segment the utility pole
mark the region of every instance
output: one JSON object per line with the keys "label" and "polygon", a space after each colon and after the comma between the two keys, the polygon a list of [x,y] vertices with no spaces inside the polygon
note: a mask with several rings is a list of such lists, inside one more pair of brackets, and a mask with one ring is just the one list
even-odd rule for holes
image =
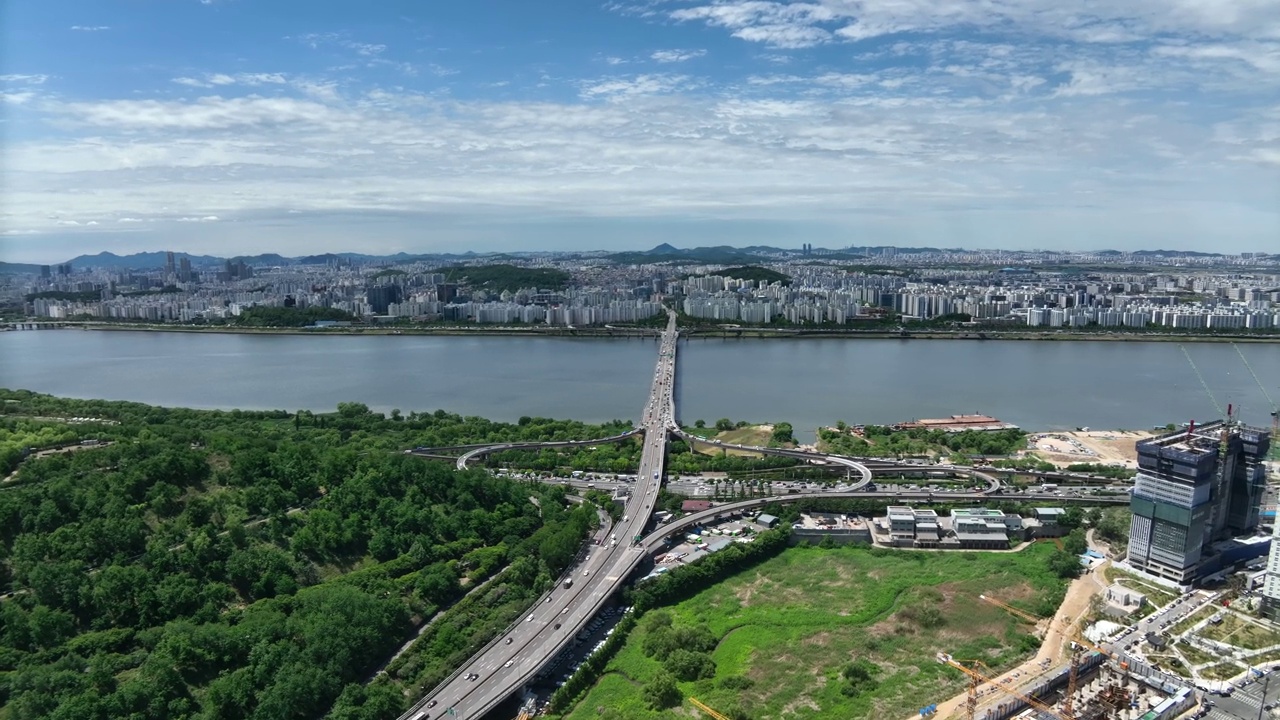
{"label": "utility pole", "polygon": [[1257,720],[1262,720],[1264,711],[1267,704],[1267,691],[1269,684],[1270,675],[1268,674],[1264,679],[1263,695],[1259,704]]}

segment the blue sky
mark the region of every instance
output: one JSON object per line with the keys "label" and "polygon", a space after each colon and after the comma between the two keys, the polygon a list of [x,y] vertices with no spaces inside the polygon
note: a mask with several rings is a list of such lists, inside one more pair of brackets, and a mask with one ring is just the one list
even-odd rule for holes
{"label": "blue sky", "polygon": [[1280,0],[809,0],[677,0],[304,3],[278,0],[63,1],[5,3],[0,11],[0,259],[51,263],[83,252],[173,249],[215,254],[645,248],[658,244],[963,246],[976,248],[1280,250]]}

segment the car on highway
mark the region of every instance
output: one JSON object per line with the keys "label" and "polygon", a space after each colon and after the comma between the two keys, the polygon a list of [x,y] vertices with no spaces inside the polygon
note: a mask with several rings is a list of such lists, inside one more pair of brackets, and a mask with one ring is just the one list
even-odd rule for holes
{"label": "car on highway", "polygon": [[505,643],[509,645],[513,643],[513,638],[511,637],[507,637]]}
{"label": "car on highway", "polygon": [[511,668],[514,662],[513,660],[509,660],[504,664],[504,668]]}
{"label": "car on highway", "polygon": [[526,618],[526,622],[531,622],[534,618],[534,616],[535,615],[531,614]]}

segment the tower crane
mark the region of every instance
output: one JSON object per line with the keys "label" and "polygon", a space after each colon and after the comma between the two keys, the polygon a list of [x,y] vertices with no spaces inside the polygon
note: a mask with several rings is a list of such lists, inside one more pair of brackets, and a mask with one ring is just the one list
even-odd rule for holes
{"label": "tower crane", "polygon": [[938,662],[955,668],[967,675],[970,681],[966,706],[966,720],[975,720],[977,705],[978,689],[983,683],[987,683],[1004,693],[1017,698],[1030,706],[1059,720],[1075,720],[1074,715],[1067,711],[1059,711],[1014,689],[1001,684],[975,668],[980,667],[990,670],[979,660],[965,660],[975,667],[967,666],[946,653],[938,653],[936,657]]}
{"label": "tower crane", "polygon": [[690,702],[700,710],[706,713],[714,720],[731,720],[728,717],[709,707],[695,698],[690,697]]}
{"label": "tower crane", "polygon": [[[1126,658],[1087,640],[1077,628],[1073,627],[1074,623],[1067,623],[1063,621],[1056,621],[1063,634],[1082,649],[1072,652],[1070,659],[1067,696],[1063,703],[1063,711],[1068,714],[1073,714],[1073,705],[1078,683],[1079,673],[1084,654],[1081,650],[1088,650],[1104,655],[1118,662],[1122,672],[1121,687],[1127,685],[1129,677],[1129,664]],[[1046,621],[1046,631],[1054,626],[1055,620],[1035,616],[989,596],[979,595],[980,599],[1005,610],[1035,625]]]}
{"label": "tower crane", "polygon": [[1270,395],[1243,353],[1237,343],[1232,343],[1232,346],[1240,357],[1243,363],[1258,386],[1269,407],[1272,422],[1271,429],[1271,438],[1273,455],[1280,456],[1280,409]]}

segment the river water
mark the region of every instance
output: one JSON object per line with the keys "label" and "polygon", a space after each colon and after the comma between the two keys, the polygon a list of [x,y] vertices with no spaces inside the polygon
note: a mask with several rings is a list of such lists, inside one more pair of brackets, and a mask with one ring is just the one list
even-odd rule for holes
{"label": "river water", "polygon": [[[166,332],[51,330],[0,333],[0,385],[72,397],[129,400],[167,406],[331,411],[340,401],[361,401],[376,410],[429,411],[436,409],[509,421],[524,415],[599,421],[638,418],[655,363],[656,341],[519,337],[324,336],[170,333]],[[1176,343],[1149,342],[1077,342],[827,339],[815,340],[693,339],[681,343],[677,389],[680,419],[689,424],[698,418],[792,422],[799,436],[811,438],[815,427],[841,420],[851,423],[882,423],[979,412],[1034,430],[1075,428],[1135,429],[1220,415]],[[1231,345],[1194,343],[1186,346],[1220,404],[1234,403],[1248,423],[1269,425],[1269,406]],[[1280,344],[1247,344],[1239,346],[1273,398],[1280,401]]]}

